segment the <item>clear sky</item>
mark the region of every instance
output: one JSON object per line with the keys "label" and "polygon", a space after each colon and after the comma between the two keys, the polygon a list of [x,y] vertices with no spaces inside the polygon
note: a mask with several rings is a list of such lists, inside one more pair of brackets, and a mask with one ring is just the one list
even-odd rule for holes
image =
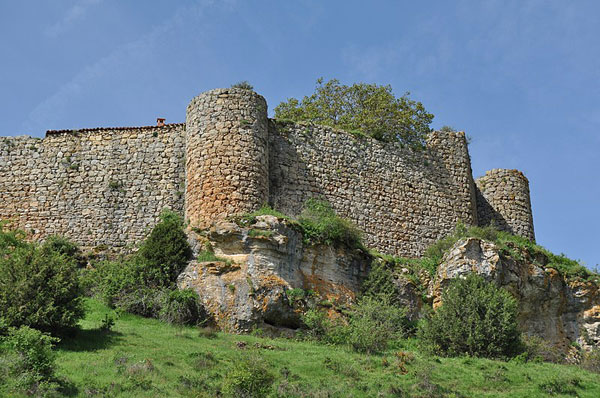
{"label": "clear sky", "polygon": [[247,80],[266,98],[271,110],[282,100],[312,93],[317,77],[341,79],[342,83],[365,82],[392,85],[397,96],[407,91],[435,115],[433,127],[449,125],[472,136],[470,148],[475,178],[491,168],[518,168],[529,178],[537,242],[594,267],[600,260],[600,2],[572,0],[432,1],[315,1],[89,0],[18,1],[0,0],[0,116],[0,135],[43,135],[47,129],[152,125],[160,115],[170,122],[184,122],[187,102],[199,92]]}

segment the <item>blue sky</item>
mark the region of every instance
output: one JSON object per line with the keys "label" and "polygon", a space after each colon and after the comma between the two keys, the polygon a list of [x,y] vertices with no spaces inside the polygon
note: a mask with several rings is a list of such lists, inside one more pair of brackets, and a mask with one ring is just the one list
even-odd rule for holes
{"label": "blue sky", "polygon": [[0,89],[0,135],[43,135],[47,129],[150,125],[161,115],[169,122],[184,122],[187,102],[202,91],[248,80],[267,100],[271,110],[282,100],[312,93],[317,77],[338,78],[344,83],[365,82],[391,85],[398,96],[407,91],[435,115],[433,127],[450,125],[472,136],[471,153],[475,177],[492,168],[518,168],[529,178],[537,241],[551,250],[583,261],[591,269],[600,262],[600,23],[600,1],[351,1],[312,1],[92,0],[16,1],[0,0]]}

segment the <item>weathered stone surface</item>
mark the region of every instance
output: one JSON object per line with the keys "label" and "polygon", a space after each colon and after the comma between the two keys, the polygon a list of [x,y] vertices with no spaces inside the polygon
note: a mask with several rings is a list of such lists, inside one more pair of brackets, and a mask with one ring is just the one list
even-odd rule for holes
{"label": "weathered stone surface", "polygon": [[[359,138],[337,129],[303,123],[278,123],[267,118],[267,105],[263,97],[249,90],[231,88],[208,91],[193,99],[188,106],[185,124],[135,128],[108,128],[49,132],[43,140],[26,137],[0,137],[0,218],[12,220],[14,225],[30,232],[36,240],[54,234],[66,235],[85,247],[108,245],[125,251],[144,237],[165,206],[183,214],[193,227],[203,228],[233,215],[251,211],[266,203],[295,216],[308,198],[320,197],[329,201],[337,213],[351,220],[365,233],[365,243],[383,253],[415,257],[421,255],[427,246],[450,233],[458,221],[478,225],[478,208],[490,209],[502,216],[515,233],[532,238],[533,228],[526,178],[518,179],[513,174],[489,180],[478,201],[464,133],[434,132],[428,137],[426,148],[419,150],[407,148],[398,143],[384,143],[365,137]],[[483,221],[488,221],[487,213],[481,212]]]}
{"label": "weathered stone surface", "polygon": [[184,206],[183,192],[185,183],[184,152],[185,144],[183,124],[171,124],[161,127],[114,128],[49,132],[44,140],[24,136],[0,138],[0,219],[10,219],[14,226],[24,229],[34,239],[42,239],[50,235],[58,234],[67,236],[86,248],[109,247],[122,251],[141,241],[157,221],[162,208],[169,208],[182,214]]}
{"label": "weathered stone surface", "polygon": [[[433,298],[434,308],[442,304],[442,291],[452,279],[462,277],[472,272],[482,275],[485,279],[507,290],[519,301],[519,323],[524,333],[541,337],[548,342],[566,352],[572,342],[578,342],[583,348],[600,347],[600,292],[598,283],[586,281],[566,281],[555,269],[546,267],[548,260],[543,256],[534,259],[526,250],[518,253],[523,260],[518,261],[501,253],[495,244],[475,238],[469,238],[460,241],[446,254],[434,280],[430,285],[430,292]],[[514,250],[519,250],[515,245]]]}
{"label": "weathered stone surface", "polygon": [[489,171],[483,176],[476,180],[477,204],[478,217],[480,225],[494,224],[498,229],[535,241],[535,237],[530,200],[529,183],[523,173],[517,170],[494,169]]}
{"label": "weathered stone surface", "polygon": [[[242,228],[233,223],[223,222],[214,224],[207,237],[217,256],[231,261],[234,265],[214,262],[191,262],[179,277],[178,284],[180,288],[193,288],[198,292],[206,308],[219,326],[227,330],[240,332],[249,331],[255,325],[267,325],[296,328],[300,325],[300,312],[289,303],[285,291],[296,288],[314,291],[317,295],[314,300],[325,300],[341,305],[351,304],[359,290],[361,282],[368,272],[370,259],[366,253],[344,247],[320,246],[303,246],[301,234],[284,221],[272,216],[258,216],[255,224]],[[249,231],[261,231],[262,235],[255,235]]]}

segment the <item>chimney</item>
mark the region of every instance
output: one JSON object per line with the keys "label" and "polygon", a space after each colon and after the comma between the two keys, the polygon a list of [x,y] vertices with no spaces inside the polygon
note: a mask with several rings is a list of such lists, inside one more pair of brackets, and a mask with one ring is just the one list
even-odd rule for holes
{"label": "chimney", "polygon": [[157,118],[157,125],[158,127],[162,127],[165,126],[165,118]]}

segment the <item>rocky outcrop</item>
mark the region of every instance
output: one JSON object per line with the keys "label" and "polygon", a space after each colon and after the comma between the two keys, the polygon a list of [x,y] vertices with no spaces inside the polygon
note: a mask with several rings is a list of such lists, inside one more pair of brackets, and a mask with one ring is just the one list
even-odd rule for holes
{"label": "rocky outcrop", "polygon": [[342,246],[304,245],[301,233],[293,223],[273,216],[256,216],[253,223],[242,227],[233,222],[224,221],[215,224],[208,230],[196,235],[195,242],[197,252],[210,245],[215,255],[224,261],[191,262],[177,280],[180,288],[193,288],[198,292],[205,307],[220,327],[228,331],[245,332],[256,326],[268,325],[295,328],[300,326],[301,309],[289,295],[293,288],[295,295],[301,289],[305,292],[303,297],[317,303],[340,306],[348,305],[353,301],[370,266],[370,257],[363,251]]}
{"label": "rocky outcrop", "polygon": [[587,349],[600,346],[600,291],[598,282],[579,280],[566,280],[556,269],[548,267],[548,260],[545,255],[539,253],[535,254],[507,243],[513,255],[506,255],[493,243],[475,238],[467,238],[456,243],[446,254],[429,289],[434,308],[442,304],[443,291],[452,279],[462,277],[473,271],[488,280],[507,290],[519,301],[519,321],[521,328],[526,334],[541,337],[549,343],[566,352],[573,341]]}

